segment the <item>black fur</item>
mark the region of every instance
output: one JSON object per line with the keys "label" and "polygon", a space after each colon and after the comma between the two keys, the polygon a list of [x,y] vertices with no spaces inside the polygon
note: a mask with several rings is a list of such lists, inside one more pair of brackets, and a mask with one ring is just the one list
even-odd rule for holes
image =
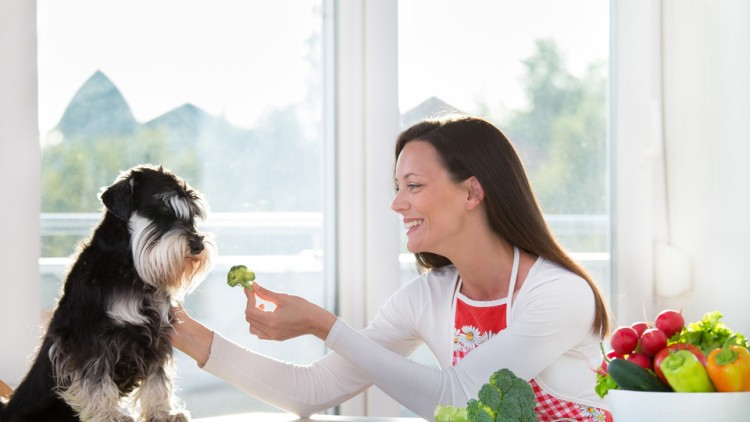
{"label": "black fur", "polygon": [[[118,410],[121,406],[121,398],[133,394],[140,405],[143,418],[153,421],[183,421],[188,417],[176,413],[172,405],[169,372],[172,357],[170,304],[184,295],[193,281],[197,283],[209,268],[213,244],[195,229],[196,219],[205,217],[200,195],[180,179],[162,168],[139,166],[124,173],[100,195],[105,208],[103,219],[88,240],[82,243],[77,257],[66,278],[64,287],[35,359],[28,373],[5,405],[0,405],[0,419],[4,422],[35,421],[77,421],[84,419],[95,421],[129,421],[133,419]],[[140,274],[135,262],[142,259]],[[161,271],[153,269],[154,264],[165,267]],[[133,236],[142,236],[140,244]],[[150,254],[151,259],[138,258]],[[180,268],[170,273],[168,268]]]}

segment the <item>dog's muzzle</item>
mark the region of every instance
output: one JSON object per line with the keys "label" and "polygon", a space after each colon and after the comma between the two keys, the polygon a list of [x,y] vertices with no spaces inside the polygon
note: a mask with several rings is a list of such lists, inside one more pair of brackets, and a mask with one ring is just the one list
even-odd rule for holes
{"label": "dog's muzzle", "polygon": [[190,238],[189,243],[189,247],[191,255],[197,255],[201,253],[205,248],[204,241],[203,243],[204,236],[197,236],[197,235]]}

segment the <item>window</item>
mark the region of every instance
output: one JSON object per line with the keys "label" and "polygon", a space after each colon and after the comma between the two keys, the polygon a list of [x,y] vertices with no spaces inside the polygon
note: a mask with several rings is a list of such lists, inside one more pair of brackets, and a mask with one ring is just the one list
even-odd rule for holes
{"label": "window", "polygon": [[[391,153],[400,115],[402,127],[441,111],[453,109],[485,116],[504,130],[520,151],[548,221],[565,247],[590,270],[608,295],[610,291],[609,139],[608,132],[609,3],[593,0],[519,2],[482,0],[463,2],[412,0],[396,2],[337,2],[337,35],[333,37],[333,2],[325,0],[258,2],[175,0],[143,3],[119,0],[38,1],[39,122],[43,149],[42,272],[42,304],[52,308],[73,249],[99,219],[98,191],[124,169],[144,161],[163,163],[205,194],[212,209],[203,229],[215,233],[220,253],[214,273],[187,299],[186,308],[196,317],[228,337],[255,350],[294,362],[307,363],[326,352],[320,340],[303,338],[277,345],[252,339],[243,320],[244,297],[223,283],[228,266],[244,262],[270,287],[295,293],[333,310],[337,294],[347,322],[361,326],[398,284],[410,281],[416,274],[411,254],[401,247],[400,268],[384,268],[398,252],[399,220],[389,209]],[[178,393],[194,416],[272,409],[201,370],[178,352]],[[341,412],[382,414],[396,402],[373,395]],[[433,359],[422,349],[413,358],[429,363]],[[338,79],[331,72],[335,38]],[[332,84],[338,85],[336,116]],[[340,135],[334,155],[333,131]],[[342,172],[335,184],[331,172]],[[337,287],[335,271],[344,282]],[[335,232],[334,223],[347,229]]]}
{"label": "window", "polygon": [[[483,116],[494,122],[513,142],[520,154],[549,224],[566,249],[589,270],[605,291],[609,293],[609,214],[608,77],[609,42],[609,4],[597,0],[519,2],[483,0],[464,2],[410,0],[399,2],[399,104],[404,128],[423,118],[446,112],[457,111]],[[412,278],[413,266],[408,256],[402,257],[404,280]]]}
{"label": "window", "polygon": [[[403,128],[424,118],[450,112],[462,112],[483,116],[501,128],[519,151],[549,225],[561,243],[592,275],[607,295],[611,292],[610,229],[610,169],[608,124],[609,3],[597,0],[557,1],[552,0],[516,1],[476,0],[460,3],[443,0],[401,0],[399,4],[398,50],[399,76],[399,104]],[[402,234],[401,281],[406,283],[417,275],[413,256],[406,250],[406,237]],[[411,357],[426,364],[434,364],[434,358],[426,347],[422,347]]]}
{"label": "window", "polygon": [[[122,0],[75,0],[62,3],[46,0],[38,2],[39,122],[42,139],[42,301],[45,308],[52,308],[74,248],[100,219],[99,189],[112,182],[119,172],[143,162],[165,165],[205,195],[212,211],[201,229],[213,233],[220,250],[214,271],[185,302],[189,313],[238,343],[289,361],[306,363],[322,355],[326,349],[318,339],[300,338],[286,344],[259,341],[248,335],[244,317],[244,294],[225,285],[226,272],[231,265],[246,264],[270,287],[301,295],[332,310],[334,306],[331,236],[328,218],[332,179],[326,170],[330,147],[330,86],[325,83],[331,15],[322,1],[237,2],[232,0],[133,2]],[[255,400],[200,369],[188,357],[177,352],[178,393],[194,417],[272,408]]]}

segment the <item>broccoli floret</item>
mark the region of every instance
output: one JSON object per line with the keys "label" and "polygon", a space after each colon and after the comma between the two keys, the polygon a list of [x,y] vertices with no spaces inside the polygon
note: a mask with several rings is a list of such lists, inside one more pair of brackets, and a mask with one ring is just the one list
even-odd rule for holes
{"label": "broccoli floret", "polygon": [[471,398],[467,404],[467,414],[469,422],[496,422],[496,412],[488,406],[479,401]]}
{"label": "broccoli floret", "polygon": [[478,394],[478,398],[481,403],[487,406],[492,409],[497,409],[500,407],[502,400],[502,395],[501,391],[494,386],[488,383],[483,385]]}
{"label": "broccoli floret", "polygon": [[227,283],[230,287],[234,287],[238,285],[248,288],[252,288],[252,281],[255,280],[255,276],[254,272],[250,271],[246,266],[242,265],[238,265],[231,267],[227,275]]}
{"label": "broccoli floret", "polygon": [[501,394],[501,400],[499,406],[493,408],[497,413],[498,420],[533,421],[537,421],[535,410],[535,395],[532,388],[529,383],[517,377],[513,372],[506,368],[503,368],[493,374],[490,379],[490,384],[499,390]]}
{"label": "broccoli floret", "polygon": [[464,408],[460,408],[452,406],[443,405],[436,406],[434,414],[435,422],[468,422],[467,415],[467,410]]}
{"label": "broccoli floret", "polygon": [[466,419],[438,419],[440,408],[449,406],[438,406],[435,412],[436,422],[460,421],[477,422],[511,421],[526,422],[537,422],[537,417],[535,411],[535,395],[529,383],[516,376],[511,370],[504,368],[493,373],[488,383],[484,384],[478,392],[478,399],[471,399],[467,402],[466,411]]}

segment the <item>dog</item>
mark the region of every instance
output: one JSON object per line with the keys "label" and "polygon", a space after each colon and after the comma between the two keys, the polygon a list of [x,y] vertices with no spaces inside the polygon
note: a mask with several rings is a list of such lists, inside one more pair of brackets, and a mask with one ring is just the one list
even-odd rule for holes
{"label": "dog", "polygon": [[0,405],[1,422],[43,421],[135,422],[130,413],[139,413],[142,420],[152,422],[180,422],[189,420],[189,414],[177,405],[171,383],[173,317],[171,308],[202,281],[210,270],[215,247],[210,235],[197,231],[195,223],[206,217],[207,207],[202,195],[183,180],[162,167],[140,165],[120,174],[113,184],[103,189],[99,196],[104,207],[103,218],[87,240],[80,244],[75,261],[69,270],[61,293],[30,370],[5,404]]}

